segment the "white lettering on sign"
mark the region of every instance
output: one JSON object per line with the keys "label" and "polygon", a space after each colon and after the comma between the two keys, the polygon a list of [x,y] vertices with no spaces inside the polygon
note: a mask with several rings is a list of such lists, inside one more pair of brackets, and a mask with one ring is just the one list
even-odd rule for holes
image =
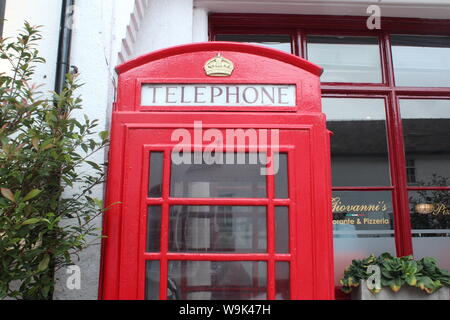
{"label": "white lettering on sign", "polygon": [[272,106],[281,107],[296,106],[296,85],[279,85],[241,84],[236,85],[231,84],[145,84],[142,87],[141,105],[144,106]]}

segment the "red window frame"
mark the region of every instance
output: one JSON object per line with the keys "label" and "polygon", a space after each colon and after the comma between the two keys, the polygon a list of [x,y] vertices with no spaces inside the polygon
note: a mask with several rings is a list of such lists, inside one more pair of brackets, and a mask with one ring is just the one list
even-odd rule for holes
{"label": "red window frame", "polygon": [[400,112],[400,99],[450,99],[450,87],[405,87],[396,86],[391,46],[391,34],[430,35],[441,35],[450,36],[450,20],[406,18],[382,18],[380,30],[369,30],[366,25],[367,17],[345,16],[260,14],[228,14],[212,13],[209,17],[209,33],[210,41],[214,41],[217,34],[291,34],[292,53],[303,58],[307,59],[307,51],[306,34],[323,35],[374,36],[379,38],[382,73],[382,83],[322,83],[322,97],[327,98],[343,97],[350,98],[386,98],[386,120],[391,181],[391,185],[386,187],[333,187],[333,191],[392,191],[393,199],[396,251],[398,256],[403,256],[413,254],[409,201],[408,192],[422,190],[446,190],[450,191],[450,187],[419,187],[409,186],[407,180],[407,166],[403,130],[403,125]]}

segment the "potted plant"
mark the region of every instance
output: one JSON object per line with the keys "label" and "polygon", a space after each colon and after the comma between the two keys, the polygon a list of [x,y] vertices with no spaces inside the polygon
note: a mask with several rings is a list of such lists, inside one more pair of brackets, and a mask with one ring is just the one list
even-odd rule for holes
{"label": "potted plant", "polygon": [[372,255],[362,260],[353,260],[351,265],[346,268],[344,276],[340,281],[342,289],[345,293],[352,293],[352,299],[359,300],[442,300],[450,300],[450,292],[448,286],[450,286],[450,273],[446,270],[439,268],[438,261],[434,258],[427,257],[416,261],[412,256],[398,257],[394,257],[388,253],[384,253],[379,256]]}

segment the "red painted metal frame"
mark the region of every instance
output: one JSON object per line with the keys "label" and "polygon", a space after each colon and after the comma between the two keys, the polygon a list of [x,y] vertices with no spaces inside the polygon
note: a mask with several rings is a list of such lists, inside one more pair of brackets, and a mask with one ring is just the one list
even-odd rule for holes
{"label": "red painted metal frame", "polygon": [[391,34],[440,35],[450,36],[450,20],[382,17],[382,30],[368,30],[366,26],[367,17],[308,15],[237,14],[211,14],[209,18],[210,30],[210,39],[214,40],[215,34],[241,34],[266,33],[270,30],[270,34],[290,34],[295,45],[293,51],[298,55],[307,59],[307,35],[336,35],[371,36],[378,37],[379,41],[382,77],[382,83],[369,84],[365,83],[322,83],[323,97],[339,97],[384,98],[386,102],[386,121],[392,186],[382,187],[333,187],[333,191],[377,191],[384,190],[393,192],[393,198],[395,233],[397,255],[401,256],[413,254],[408,192],[416,190],[450,190],[450,187],[412,187],[407,184],[405,151],[400,105],[399,99],[450,99],[450,87],[401,87],[395,85],[395,73],[391,47]]}
{"label": "red painted metal frame", "polygon": [[[209,15],[209,27],[211,39],[215,34],[224,33],[242,33],[249,34],[256,33],[265,34],[290,33],[294,30],[298,29],[313,30],[321,30],[324,34],[332,31],[339,30],[343,32],[364,32],[368,34],[376,34],[379,30],[371,30],[367,29],[367,16],[348,16],[314,15],[257,14],[221,13],[213,13]],[[382,17],[382,31],[392,33],[421,34],[450,35],[450,19],[426,19],[412,18]]]}
{"label": "red painted metal frame", "polygon": [[[140,299],[144,298],[145,260],[160,260],[160,298],[167,298],[167,274],[168,260],[246,261],[268,261],[268,299],[275,299],[275,261],[291,261],[290,273],[291,295],[293,299],[334,299],[334,292],[331,199],[331,178],[329,133],[326,129],[325,117],[321,112],[320,76],[323,69],[299,58],[279,51],[252,45],[224,42],[185,45],[158,51],[138,58],[118,67],[119,81],[117,101],[114,106],[107,190],[107,204],[115,203],[104,217],[104,232],[107,237],[103,242],[101,299]],[[202,121],[204,128],[224,129],[280,129],[282,149],[290,154],[289,171],[290,199],[274,199],[273,176],[267,176],[268,194],[266,199],[183,199],[170,197],[170,148],[175,144],[169,140],[173,129],[184,128],[191,131],[194,127],[194,121]],[[268,253],[238,254],[197,254],[168,252],[169,208],[172,204],[197,205],[264,205],[268,207],[267,216]],[[219,52],[235,63],[236,69],[231,77],[220,79],[225,83],[283,83],[296,85],[298,91],[296,108],[276,109],[262,106],[249,110],[231,109],[224,107],[191,108],[182,110],[175,106],[156,109],[139,106],[140,84],[150,81],[164,83],[181,79],[183,83],[221,83],[203,74],[203,64]],[[145,253],[146,215],[148,205],[162,205],[161,253]],[[151,150],[164,151],[163,193],[160,199],[147,199],[148,177],[148,155]],[[279,205],[290,207],[290,254],[275,254],[274,208]]]}

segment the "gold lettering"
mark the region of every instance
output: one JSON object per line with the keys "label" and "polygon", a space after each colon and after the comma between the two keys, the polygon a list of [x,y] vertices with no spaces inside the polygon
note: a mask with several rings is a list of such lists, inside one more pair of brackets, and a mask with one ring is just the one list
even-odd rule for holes
{"label": "gold lettering", "polygon": [[435,208],[433,212],[433,215],[450,215],[450,210],[446,205],[441,203],[442,204],[437,204],[436,203]]}
{"label": "gold lettering", "polygon": [[338,213],[361,212],[384,212],[388,210],[388,206],[382,201],[378,202],[378,204],[343,204],[341,198],[339,197],[333,197],[332,200],[332,209],[333,213]]}

